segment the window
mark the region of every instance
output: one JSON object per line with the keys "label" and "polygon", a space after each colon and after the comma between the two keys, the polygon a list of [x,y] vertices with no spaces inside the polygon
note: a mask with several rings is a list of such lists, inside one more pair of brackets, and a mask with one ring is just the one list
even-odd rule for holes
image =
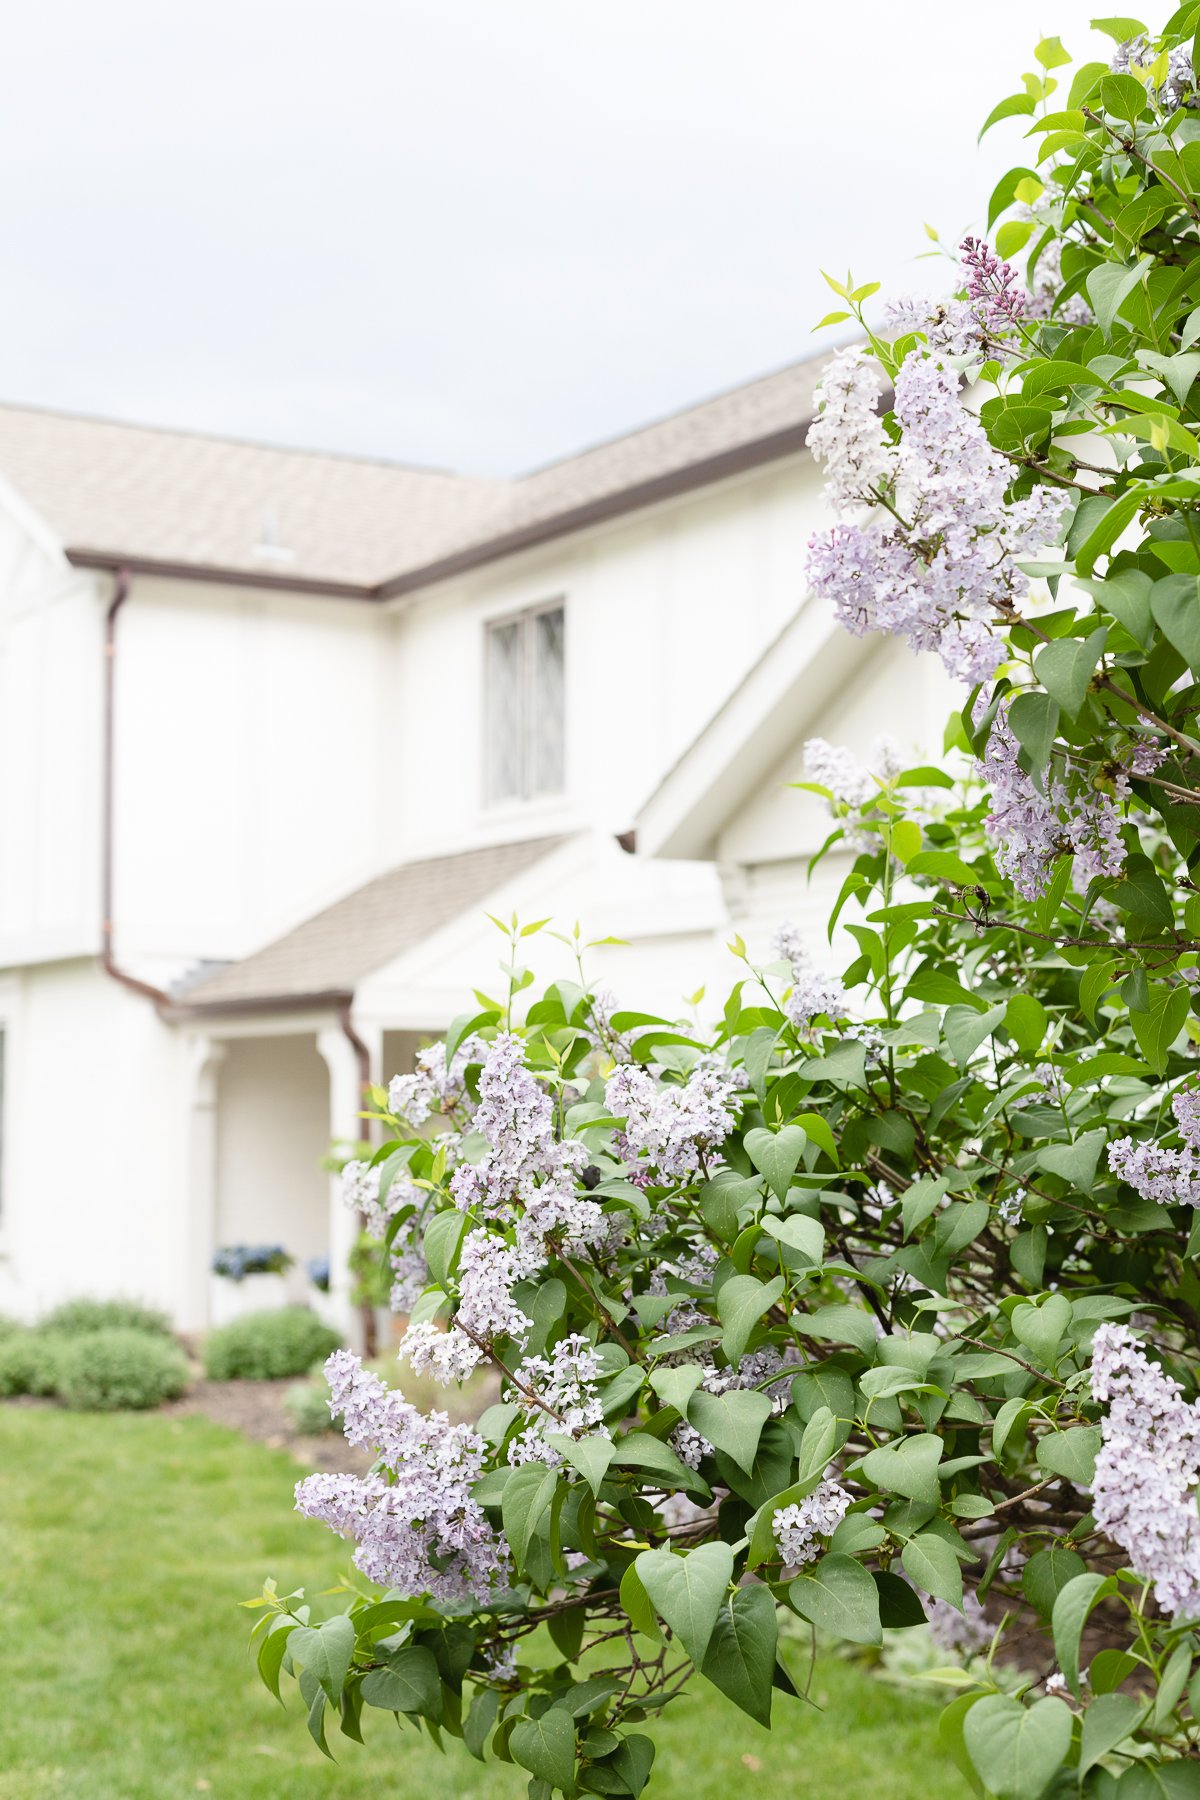
{"label": "window", "polygon": [[560,602],[489,624],[486,629],[485,690],[485,798],[491,802],[561,793],[564,783],[564,608]]}

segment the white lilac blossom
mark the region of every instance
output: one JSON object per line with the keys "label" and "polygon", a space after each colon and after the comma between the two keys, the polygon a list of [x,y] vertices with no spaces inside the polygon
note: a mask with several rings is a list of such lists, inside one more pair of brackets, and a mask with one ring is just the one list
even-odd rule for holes
{"label": "white lilac blossom", "polygon": [[847,997],[841,981],[834,975],[819,968],[803,946],[799,930],[793,922],[785,922],[775,930],[771,947],[778,958],[790,964],[791,988],[783,1006],[792,1024],[799,1030],[806,1029],[817,1016],[824,1015],[835,1021],[847,1017]]}
{"label": "white lilac blossom", "polygon": [[479,1101],[473,1128],[485,1138],[488,1148],[479,1164],[462,1164],[451,1180],[451,1191],[461,1210],[481,1210],[486,1216],[502,1216],[511,1208],[525,1182],[541,1177],[558,1177],[579,1167],[585,1154],[582,1144],[556,1139],[553,1102],[526,1066],[523,1040],[513,1033],[500,1033],[486,1051],[479,1079]]}
{"label": "white lilac blossom", "polygon": [[894,447],[886,444],[878,409],[883,399],[883,380],[878,364],[863,349],[844,349],[835,354],[824,374],[820,388],[821,408],[809,431],[806,444],[814,457],[826,466],[826,492],[831,504],[840,509],[873,503],[895,480],[896,454]]}
{"label": "white lilac blossom", "polygon": [[594,1243],[604,1232],[603,1210],[594,1202],[577,1196],[574,1183],[588,1153],[580,1141],[556,1137],[552,1100],[525,1065],[522,1039],[504,1032],[487,1049],[479,1080],[479,1105],[472,1125],[486,1140],[487,1148],[479,1164],[463,1164],[451,1178],[451,1194],[460,1209],[516,1224],[523,1253],[542,1252],[526,1271],[531,1274],[544,1258],[544,1239],[554,1232],[576,1244]]}
{"label": "white lilac blossom", "polygon": [[807,780],[828,789],[834,801],[852,807],[860,807],[877,795],[880,783],[873,778],[872,771],[861,763],[847,747],[834,745],[821,738],[812,738],[804,744],[804,772]]}
{"label": "white lilac blossom", "polygon": [[[479,1163],[461,1165],[450,1179],[451,1194],[460,1210],[480,1215],[502,1228],[498,1232],[479,1226],[467,1233],[460,1252],[458,1318],[463,1327],[486,1342],[499,1335],[524,1341],[531,1323],[512,1298],[513,1286],[537,1273],[547,1260],[551,1235],[573,1246],[593,1246],[602,1240],[608,1227],[600,1204],[576,1194],[576,1178],[587,1157],[582,1142],[556,1137],[553,1102],[526,1066],[523,1041],[514,1034],[502,1033],[487,1048],[479,1079],[479,1104],[472,1123],[487,1145]],[[500,1233],[511,1229],[515,1242]]]}
{"label": "white lilac blossom", "polygon": [[407,1360],[415,1373],[432,1375],[441,1385],[447,1386],[465,1381],[484,1359],[482,1350],[463,1331],[452,1325],[444,1330],[431,1322],[425,1321],[408,1327],[397,1349],[398,1359]]}
{"label": "white lilac blossom", "polygon": [[296,1510],[356,1539],[355,1565],[371,1580],[410,1596],[428,1594],[440,1599],[485,1601],[508,1580],[508,1548],[470,1492],[482,1473],[488,1446],[468,1425],[451,1425],[445,1413],[422,1414],[367,1370],[351,1352],[338,1351],[328,1361],[324,1370],[331,1389],[331,1410],[342,1417],[347,1441],[376,1450],[380,1459],[375,1472],[365,1477],[319,1473],[299,1482],[296,1491]]}
{"label": "white lilac blossom", "polygon": [[1002,703],[993,722],[980,770],[990,789],[992,805],[986,821],[987,833],[996,841],[995,859],[998,872],[1009,877],[1025,899],[1036,900],[1047,888],[1056,862],[1063,854],[1072,854],[1087,879],[1118,876],[1126,858],[1117,808],[1111,796],[1085,784],[1085,775],[1065,759],[1060,774],[1047,770],[1041,792],[1019,763],[1019,747],[1009,724],[1007,703]]}
{"label": "white lilac blossom", "polygon": [[816,1559],[822,1549],[817,1538],[828,1538],[842,1521],[851,1503],[851,1495],[835,1481],[825,1479],[813,1492],[799,1502],[775,1511],[772,1520],[774,1538],[785,1566],[798,1567]]}
{"label": "white lilac blossom", "polygon": [[458,1276],[459,1297],[456,1317],[464,1327],[486,1342],[500,1336],[524,1341],[533,1323],[513,1300],[512,1289],[521,1281],[529,1278],[543,1265],[544,1244],[513,1245],[489,1230],[478,1228],[467,1233],[462,1243]]}
{"label": "white lilac blossom", "polygon": [[981,1604],[974,1594],[968,1592],[963,1595],[962,1611],[948,1601],[934,1599],[927,1613],[931,1641],[942,1654],[966,1659],[986,1649],[993,1637],[993,1627],[989,1624]]}
{"label": "white lilac blossom", "polygon": [[709,1060],[698,1061],[682,1083],[661,1083],[639,1065],[621,1065],[607,1081],[605,1102],[611,1114],[626,1121],[616,1140],[621,1154],[630,1164],[644,1158],[642,1172],[665,1181],[688,1179],[700,1170],[706,1153],[719,1147],[733,1127],[736,1079]]}
{"label": "white lilac blossom", "polygon": [[713,1273],[720,1259],[719,1254],[715,1246],[705,1241],[691,1246],[682,1256],[675,1257],[673,1264],[674,1271],[678,1278],[692,1285],[706,1287],[710,1284]]}
{"label": "white lilac blossom", "polygon": [[[675,1295],[681,1303],[662,1319],[660,1330],[667,1335],[677,1335],[692,1329],[709,1325],[711,1321],[689,1296],[677,1294],[677,1290],[668,1288],[667,1271],[674,1272],[674,1264],[661,1265],[652,1272],[647,1287],[648,1294],[662,1296]],[[645,1222],[641,1232],[645,1241],[652,1242],[670,1228],[670,1221],[664,1216]]]}
{"label": "white lilac blossom", "polygon": [[[1024,600],[1030,584],[1017,565],[1057,538],[1066,508],[1062,494],[1044,486],[1014,502],[1004,498],[1013,474],[1008,461],[992,448],[979,421],[960,400],[957,377],[934,357],[914,350],[904,361],[895,380],[894,415],[903,435],[898,445],[887,444],[869,403],[879,381],[865,361],[837,366],[829,416],[822,412],[809,435],[809,445],[828,471],[830,497],[838,507],[865,498],[875,509],[866,527],[843,523],[810,539],[809,577],[815,593],[832,602],[838,618],[855,636],[876,630],[905,637],[913,651],[935,649],[952,675],[972,686],[991,678],[1007,652],[992,628]],[[851,472],[862,467],[871,471],[866,492],[855,492]]]}
{"label": "white lilac blossom", "polygon": [[1020,1224],[1024,1216],[1024,1194],[1019,1190],[1015,1190],[1000,1200],[995,1209],[997,1218],[1002,1224],[1015,1226]]}
{"label": "white lilac blossom", "polygon": [[1098,1528],[1122,1549],[1135,1573],[1152,1582],[1157,1603],[1171,1616],[1194,1616],[1200,1609],[1200,1525],[1195,1494],[1200,1460],[1200,1403],[1185,1403],[1179,1385],[1147,1356],[1129,1327],[1105,1323],[1096,1330],[1091,1357],[1092,1398],[1108,1408],[1102,1423],[1103,1440],[1092,1484],[1093,1512]]}
{"label": "white lilac blossom", "polygon": [[[721,1369],[710,1367],[703,1376],[701,1386],[708,1393],[719,1394],[734,1390],[755,1389],[766,1393],[775,1414],[780,1415],[788,1409],[791,1379],[803,1364],[792,1345],[782,1352],[773,1346],[766,1347],[742,1356],[737,1365]],[[669,1440],[679,1459],[692,1469],[698,1469],[704,1457],[714,1455],[714,1446],[692,1425],[684,1420],[674,1429]],[[705,1316],[697,1311],[694,1322],[707,1323]],[[687,1326],[673,1325],[671,1329],[678,1330]],[[778,1376],[777,1380],[769,1381],[770,1376]]]}
{"label": "white lilac blossom", "polygon": [[[1164,111],[1173,112],[1185,105],[1194,106],[1199,103],[1190,52],[1188,46],[1180,45],[1169,49],[1166,73],[1158,84],[1147,82],[1147,91]],[[1154,50],[1144,34],[1138,34],[1119,45],[1110,62],[1110,70],[1115,73],[1129,73],[1132,69],[1145,70],[1157,60]]]}
{"label": "white lilac blossom", "polygon": [[1130,748],[1124,770],[1117,775],[1118,784],[1124,779],[1125,788],[1122,797],[1126,797],[1128,792],[1128,777],[1143,778],[1155,773],[1167,759],[1168,752],[1165,747],[1157,745],[1146,739],[1140,739]]}
{"label": "white lilac blossom", "polygon": [[417,1053],[414,1072],[394,1077],[388,1087],[389,1110],[415,1128],[424,1123],[434,1111],[449,1112],[461,1102],[465,1094],[465,1078],[468,1065],[481,1060],[485,1052],[483,1041],[474,1033],[463,1040],[447,1064],[445,1044],[439,1043],[425,1047]]}
{"label": "white lilac blossom", "polygon": [[1109,1168],[1130,1184],[1141,1197],[1165,1205],[1182,1204],[1200,1208],[1200,1088],[1192,1086],[1178,1091],[1173,1098],[1172,1107],[1183,1144],[1177,1148],[1164,1145],[1153,1139],[1136,1140],[1128,1136],[1113,1141],[1108,1148]]}
{"label": "white lilac blossom", "polygon": [[482,1653],[484,1667],[491,1681],[501,1683],[514,1682],[517,1676],[517,1656],[515,1644],[494,1643],[484,1647]]}
{"label": "white lilac blossom", "polygon": [[901,770],[904,764],[900,751],[893,741],[884,735],[873,740],[865,765],[846,747],[833,745],[820,738],[809,739],[804,746],[804,772],[806,780],[829,791],[829,810],[832,817],[842,828],[846,843],[853,849],[869,849],[878,844],[878,835],[871,833],[857,815],[879,795],[884,784]]}
{"label": "white lilac blossom", "polygon": [[693,1470],[698,1470],[705,1455],[712,1454],[713,1447],[700,1433],[697,1429],[684,1420],[674,1428],[668,1441],[675,1454],[684,1465]]}
{"label": "white lilac blossom", "polygon": [[557,1433],[577,1438],[587,1434],[609,1437],[597,1384],[602,1374],[601,1359],[590,1341],[576,1332],[557,1342],[548,1357],[537,1355],[526,1357],[517,1368],[510,1398],[519,1406],[529,1423],[509,1447],[508,1459],[513,1465],[536,1459],[557,1467],[563,1461],[560,1451],[546,1442],[546,1433]]}
{"label": "white lilac blossom", "polygon": [[411,1247],[392,1252],[389,1260],[393,1278],[389,1296],[389,1307],[392,1312],[399,1315],[409,1314],[429,1282],[430,1274],[423,1252]]}
{"label": "white lilac blossom", "polygon": [[968,236],[960,246],[963,283],[968,297],[937,300],[904,299],[889,305],[885,317],[889,330],[895,333],[920,332],[935,355],[961,359],[982,357],[1006,348],[1028,308],[1028,300],[1018,287],[1016,271],[996,256],[984,241]]}
{"label": "white lilac blossom", "polygon": [[885,323],[889,331],[897,336],[911,332],[921,332],[933,352],[950,357],[963,358],[982,354],[983,344],[979,321],[970,302],[951,297],[939,300],[904,297],[889,303],[885,310]]}
{"label": "white lilac blossom", "polygon": [[341,1191],[343,1202],[349,1209],[362,1215],[364,1228],[372,1237],[384,1239],[390,1222],[406,1205],[419,1203],[422,1197],[420,1191],[402,1175],[393,1179],[385,1197],[380,1198],[381,1165],[374,1165],[364,1160],[352,1159],[344,1165],[341,1175]]}

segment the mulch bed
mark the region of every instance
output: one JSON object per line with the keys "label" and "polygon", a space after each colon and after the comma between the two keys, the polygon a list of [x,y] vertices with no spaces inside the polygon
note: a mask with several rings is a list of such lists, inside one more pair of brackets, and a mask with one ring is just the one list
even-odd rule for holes
{"label": "mulch bed", "polygon": [[296,1385],[297,1377],[275,1380],[195,1381],[185,1396],[164,1406],[160,1411],[177,1416],[199,1415],[232,1428],[271,1448],[288,1448],[297,1462],[310,1470],[365,1473],[375,1459],[369,1453],[348,1444],[340,1433],[326,1433],[316,1437],[298,1435],[284,1404],[284,1395]]}

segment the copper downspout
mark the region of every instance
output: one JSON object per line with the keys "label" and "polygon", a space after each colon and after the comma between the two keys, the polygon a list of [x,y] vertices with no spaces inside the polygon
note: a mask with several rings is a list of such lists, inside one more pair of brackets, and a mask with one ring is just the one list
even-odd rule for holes
{"label": "copper downspout", "polygon": [[115,769],[114,752],[116,619],[131,590],[131,579],[128,567],[120,567],[115,574],[113,590],[105,616],[102,760],[101,907],[101,966],[113,980],[161,1006],[170,999],[164,991],[131,975],[117,964],[114,948],[114,815]]}

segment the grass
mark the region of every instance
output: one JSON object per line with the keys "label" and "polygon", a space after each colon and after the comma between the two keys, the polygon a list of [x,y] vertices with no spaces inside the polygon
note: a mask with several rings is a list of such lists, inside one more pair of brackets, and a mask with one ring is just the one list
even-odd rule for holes
{"label": "grass", "polygon": [[[303,1584],[313,1593],[337,1580],[345,1550],[327,1531],[291,1512],[291,1490],[298,1471],[285,1453],[262,1448],[200,1417],[71,1415],[48,1409],[0,1406],[0,1800],[188,1800],[199,1792],[224,1800],[373,1800],[384,1794],[468,1800],[519,1800],[526,1780],[509,1765],[476,1765],[457,1745],[446,1759],[413,1730],[399,1734],[385,1714],[367,1718],[367,1748],[335,1740],[338,1765],[326,1763],[309,1740],[297,1709],[285,1714],[259,1684],[245,1647],[250,1615],[235,1606],[271,1573],[285,1592]],[[962,1793],[961,1778],[936,1749],[933,1706],[908,1693],[898,1694],[829,1654],[819,1664],[813,1691],[821,1710],[779,1697],[773,1734],[751,1723],[703,1683],[660,1725],[652,1800],[729,1800],[729,1796],[804,1794],[805,1800],[947,1800]]]}

